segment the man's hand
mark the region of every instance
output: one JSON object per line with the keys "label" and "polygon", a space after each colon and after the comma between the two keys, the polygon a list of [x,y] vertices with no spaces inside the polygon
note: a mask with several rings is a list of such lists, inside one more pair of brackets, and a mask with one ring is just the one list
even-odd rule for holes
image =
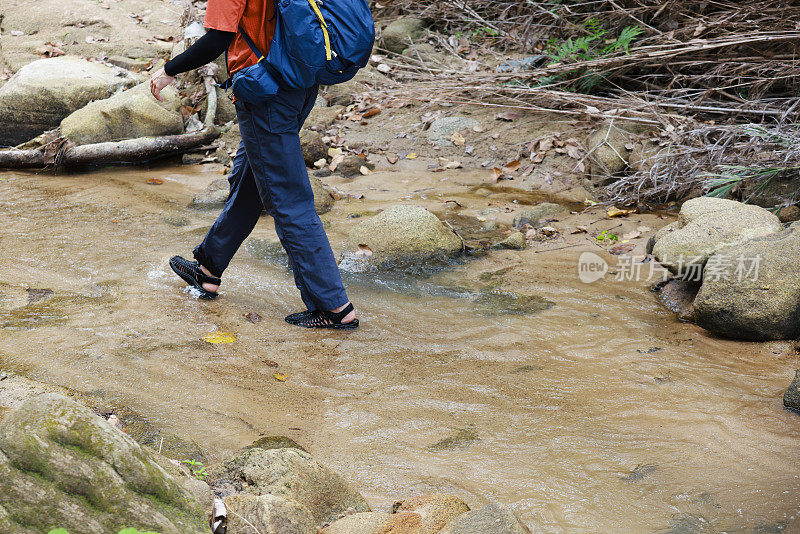
{"label": "man's hand", "polygon": [[175,77],[170,76],[165,73],[163,68],[162,68],[152,74],[150,84],[151,92],[156,99],[160,101],[164,100],[160,93],[166,87],[175,81]]}

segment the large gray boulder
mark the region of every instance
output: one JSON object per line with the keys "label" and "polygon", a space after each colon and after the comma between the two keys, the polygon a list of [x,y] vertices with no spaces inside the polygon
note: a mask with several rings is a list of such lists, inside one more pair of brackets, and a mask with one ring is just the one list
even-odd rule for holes
{"label": "large gray boulder", "polygon": [[463,248],[462,240],[434,215],[423,207],[408,205],[399,205],[390,208],[360,223],[351,231],[345,244],[340,264],[341,269],[357,272],[398,268],[412,268],[428,264],[442,263],[461,252]]}
{"label": "large gray boulder", "polygon": [[88,409],[61,395],[45,394],[27,401],[0,421],[0,531],[11,534],[39,534],[61,526],[73,534],[107,534],[128,526],[168,534],[207,533],[206,513],[189,486],[167,472],[154,457],[128,436]]}
{"label": "large gray boulder", "polygon": [[351,507],[357,512],[366,512],[371,511],[366,501],[354,487],[343,478],[317,462],[306,452],[293,448],[282,448],[266,450],[259,448],[251,448],[229,461],[209,469],[210,484],[222,494],[242,493],[254,495],[271,495],[299,503],[308,509],[316,524],[334,521]]}
{"label": "large gray boulder", "polygon": [[709,258],[703,276],[703,283],[694,302],[694,318],[700,326],[716,333],[733,338],[752,340],[795,339],[800,333],[800,230],[790,229],[782,232],[761,237],[745,243],[721,249]]}
{"label": "large gray boulder", "polygon": [[228,497],[224,500],[228,513],[227,534],[251,534],[255,532],[262,534],[316,534],[317,530],[315,522],[309,510],[300,503],[272,495],[237,494]]}
{"label": "large gray boulder", "polygon": [[464,513],[458,517],[438,533],[440,534],[530,534],[530,530],[522,523],[513,511],[496,503],[491,503],[482,508]]}
{"label": "large gray boulder", "polygon": [[57,127],[66,116],[92,101],[107,98],[116,92],[135,83],[134,78],[117,69],[76,57],[64,56],[39,60],[24,66],[0,89],[0,145],[17,145],[37,136],[47,130]]}
{"label": "large gray boulder", "polygon": [[93,102],[74,112],[61,121],[61,134],[79,144],[86,144],[144,137],[180,134],[184,131],[182,117],[180,113],[180,98],[175,88],[167,87],[162,92],[165,101],[160,102],[151,94],[149,83],[143,83],[109,98]]}
{"label": "large gray boulder", "polygon": [[425,22],[421,19],[413,17],[401,17],[388,25],[382,32],[382,37],[384,46],[388,51],[396,53],[401,53],[420,37],[425,27]]}
{"label": "large gray boulder", "polygon": [[742,244],[755,238],[780,231],[782,226],[777,216],[763,208],[730,200],[708,197],[700,197],[688,201],[683,204],[677,221],[666,226],[657,232],[654,238],[653,256],[673,273],[677,273],[682,266],[685,270],[689,265],[696,265],[699,270],[706,262],[709,256],[725,247]]}

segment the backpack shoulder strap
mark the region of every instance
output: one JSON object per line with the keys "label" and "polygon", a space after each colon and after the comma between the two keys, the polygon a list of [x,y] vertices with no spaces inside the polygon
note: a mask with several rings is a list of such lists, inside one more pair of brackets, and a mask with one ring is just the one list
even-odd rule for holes
{"label": "backpack shoulder strap", "polygon": [[246,32],[240,24],[238,28],[245,41],[251,49],[258,59],[258,61],[264,60],[264,55],[258,49],[255,44]]}

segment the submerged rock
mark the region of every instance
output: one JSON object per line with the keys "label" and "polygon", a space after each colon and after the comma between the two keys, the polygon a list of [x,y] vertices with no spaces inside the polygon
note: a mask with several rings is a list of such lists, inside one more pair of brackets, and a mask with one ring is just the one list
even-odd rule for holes
{"label": "submerged rock", "polygon": [[425,27],[425,22],[421,19],[413,17],[401,17],[389,24],[381,33],[384,46],[388,51],[400,54],[421,35]]}
{"label": "submerged rock", "polygon": [[180,98],[175,88],[167,87],[162,92],[165,101],[160,102],[153,97],[150,91],[149,83],[144,83],[106,99],[95,101],[72,113],[61,121],[61,131],[64,136],[79,144],[86,144],[154,136],[171,135],[184,133],[183,122],[180,112]]}
{"label": "submerged rock", "polygon": [[316,524],[333,521],[351,508],[358,512],[368,512],[370,509],[365,499],[342,477],[318,463],[307,453],[299,449],[285,448],[267,450],[258,448],[252,448],[246,450],[233,459],[223,464],[209,469],[209,479],[212,487],[223,494],[242,493],[253,495],[271,495],[294,501],[308,508]]}
{"label": "submerged rock", "polygon": [[783,399],[783,403],[785,407],[794,409],[800,411],[800,369],[799,369],[790,385],[784,395]]}
{"label": "submerged rock", "polygon": [[272,495],[237,494],[227,497],[224,501],[228,511],[227,534],[250,534],[254,531],[265,534],[315,534],[317,530],[315,522],[308,508],[297,502]]}
{"label": "submerged rock", "polygon": [[530,534],[530,530],[523,524],[513,511],[497,503],[490,503],[482,508],[466,512],[455,519],[441,530],[438,534]]}
{"label": "submerged rock", "polygon": [[136,80],[120,70],[73,56],[64,56],[39,60],[24,66],[0,89],[0,145],[17,145],[58,126],[65,117],[94,100],[105,99],[117,91],[134,84]]}
{"label": "submerged rock", "polygon": [[454,133],[464,130],[472,129],[479,126],[479,122],[474,118],[455,116],[453,117],[446,117],[438,119],[432,122],[427,132],[427,137],[429,141],[435,145],[442,146],[453,146],[451,139]]}
{"label": "submerged rock", "polygon": [[461,252],[463,248],[461,239],[433,214],[423,207],[406,205],[392,207],[375,216],[361,222],[352,230],[346,242],[340,265],[344,270],[360,272],[376,269],[408,268],[418,266],[424,263],[441,263]]}
{"label": "submerged rock", "polygon": [[433,494],[409,498],[393,505],[393,512],[414,512],[420,515],[422,519],[422,526],[419,534],[435,534],[441,531],[443,527],[455,518],[470,510],[469,506],[456,496],[448,494]]}
{"label": "submerged rock", "polygon": [[477,432],[471,429],[460,429],[452,436],[443,439],[429,446],[428,449],[432,451],[463,449],[468,448],[471,444],[479,439]]}
{"label": "submerged rock", "polygon": [[206,514],[192,489],[164,469],[155,458],[131,438],[85,407],[61,395],[47,394],[30,399],[0,421],[0,531],[11,534],[48,532],[51,528],[62,527],[74,533],[104,534],[117,531],[124,526],[168,534],[207,533]]}
{"label": "submerged rock", "polygon": [[800,335],[800,229],[790,229],[782,232],[761,237],[745,243],[721,249],[709,258],[703,277],[703,283],[694,302],[694,313],[697,324],[713,332],[737,339],[760,340],[793,339]]}
{"label": "submerged rock", "polygon": [[[228,179],[221,178],[215,180],[202,191],[196,194],[190,203],[190,207],[198,209],[221,209],[224,205],[230,193],[230,184]],[[313,177],[309,177],[314,199],[315,209],[319,215],[329,212],[334,203],[334,199],[317,178]]]}
{"label": "submerged rock", "polygon": [[691,320],[693,316],[694,310],[693,304],[699,289],[699,283],[676,279],[671,279],[658,288],[660,300],[667,308],[676,313],[681,320]]}
{"label": "submerged rock", "polygon": [[496,247],[501,249],[522,250],[527,247],[527,242],[525,234],[518,231],[513,232],[507,237],[495,245]]}
{"label": "submerged rock", "polygon": [[212,209],[221,208],[225,204],[230,192],[230,185],[227,179],[223,178],[219,178],[211,182],[205,189],[194,196],[189,207],[200,209]]}
{"label": "submerged rock", "polygon": [[394,514],[375,512],[351,514],[335,522],[322,530],[322,534],[422,534],[422,518],[419,514],[410,512],[402,512]]}
{"label": "submerged rock", "polygon": [[728,246],[739,245],[755,238],[780,231],[782,227],[777,217],[764,208],[729,200],[710,197],[700,197],[688,201],[683,204],[677,221],[666,226],[655,234],[652,254],[671,272],[676,273],[681,269],[702,269],[709,256]]}
{"label": "submerged rock", "polygon": [[536,227],[541,227],[543,221],[556,215],[563,213],[567,210],[564,206],[557,204],[548,202],[544,202],[523,210],[516,214],[513,223],[514,227],[520,228],[526,224]]}

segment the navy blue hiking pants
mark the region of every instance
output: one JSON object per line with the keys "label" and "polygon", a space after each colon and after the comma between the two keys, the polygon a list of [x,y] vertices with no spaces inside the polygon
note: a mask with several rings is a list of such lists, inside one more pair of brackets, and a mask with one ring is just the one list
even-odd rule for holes
{"label": "navy blue hiking pants", "polygon": [[221,276],[239,247],[254,228],[264,209],[273,217],[277,234],[288,256],[301,297],[309,310],[333,310],[346,304],[348,300],[333,252],[314,206],[314,199],[299,140],[299,131],[316,101],[317,87],[306,90],[281,90],[273,100],[258,106],[239,101],[235,102],[242,141],[233,160],[233,167],[229,176],[230,194],[220,215],[201,244],[194,249],[194,258],[215,276]]}

